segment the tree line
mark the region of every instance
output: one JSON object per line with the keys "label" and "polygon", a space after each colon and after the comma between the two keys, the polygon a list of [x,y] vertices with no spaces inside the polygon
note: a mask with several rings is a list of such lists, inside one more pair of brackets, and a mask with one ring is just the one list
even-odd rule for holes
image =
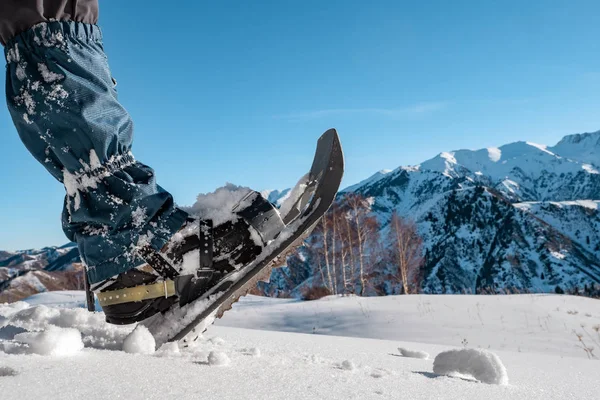
{"label": "tree line", "polygon": [[342,196],[334,203],[327,214],[323,216],[304,247],[300,250],[305,258],[309,257],[308,264],[313,278],[311,287],[306,289],[305,297],[319,297],[326,294],[355,294],[362,295],[407,294],[418,291],[422,277],[420,271],[423,263],[422,250],[423,242],[417,231],[415,223],[398,215],[394,212],[386,226],[382,227],[377,219],[371,212],[371,200],[359,194],[351,193]]}

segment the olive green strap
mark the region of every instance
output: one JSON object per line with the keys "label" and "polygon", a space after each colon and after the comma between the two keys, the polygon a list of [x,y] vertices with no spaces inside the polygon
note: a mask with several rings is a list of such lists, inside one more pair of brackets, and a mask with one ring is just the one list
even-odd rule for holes
{"label": "olive green strap", "polygon": [[154,284],[137,286],[135,287],[97,293],[97,295],[99,302],[102,307],[107,306],[132,302],[139,302],[145,300],[163,297],[167,298],[176,295],[174,280],[165,280]]}

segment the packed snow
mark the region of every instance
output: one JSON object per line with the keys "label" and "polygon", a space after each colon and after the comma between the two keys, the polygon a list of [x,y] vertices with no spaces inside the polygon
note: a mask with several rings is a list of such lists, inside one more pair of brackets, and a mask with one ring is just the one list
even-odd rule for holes
{"label": "packed snow", "polygon": [[[236,399],[245,398],[278,399],[341,399],[358,398],[465,399],[469,398],[504,399],[594,399],[600,390],[600,361],[588,359],[572,330],[583,324],[591,335],[597,334],[593,327],[600,323],[597,300],[569,296],[539,295],[502,296],[391,296],[378,298],[330,297],[310,302],[253,297],[246,297],[204,334],[191,342],[163,344],[156,352],[144,327],[107,325],[101,313],[89,313],[81,307],[83,293],[72,292],[57,303],[56,294],[40,294],[28,302],[0,305],[0,385],[5,398],[30,398],[101,399],[126,395],[127,399],[202,398]],[[34,346],[41,355],[32,355],[33,351],[13,352],[5,350],[11,346]],[[430,353],[435,360],[410,357]],[[42,305],[45,295],[53,305]]]}

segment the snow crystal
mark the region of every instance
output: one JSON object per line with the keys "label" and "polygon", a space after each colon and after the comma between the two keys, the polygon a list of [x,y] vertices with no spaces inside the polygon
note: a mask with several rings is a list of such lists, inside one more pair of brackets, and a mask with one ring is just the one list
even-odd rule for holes
{"label": "snow crystal", "polygon": [[17,44],[12,48],[7,49],[7,63],[9,64],[13,62],[18,63],[16,62],[20,62],[20,57],[19,48]]}
{"label": "snow crystal", "polygon": [[230,364],[230,359],[227,355],[226,353],[222,352],[211,351],[208,356],[208,364],[214,366],[225,366]]}
{"label": "snow crystal", "polygon": [[33,97],[27,90],[23,89],[22,88],[20,95],[15,97],[15,102],[20,105],[24,105],[26,109],[27,114],[31,115],[35,114],[36,105],[37,105],[33,98]]}
{"label": "snow crystal", "polygon": [[[111,175],[113,173],[105,166],[110,165],[118,165],[121,169],[127,167],[135,162],[133,155],[129,152],[125,154],[113,156],[107,161],[105,165],[101,164],[97,155],[92,149],[90,152],[90,163],[89,165],[82,160],[79,160],[82,165],[80,170],[72,173],[65,168],[63,171],[63,183],[67,192],[68,196],[74,198],[75,202],[73,206],[76,212],[80,207],[81,200],[79,192],[84,192],[91,188],[96,189],[98,184],[102,179]],[[89,174],[93,169],[96,173],[93,176]],[[123,158],[129,158],[128,162],[123,162]]]}
{"label": "snow crystal", "polygon": [[43,45],[46,47],[56,47],[64,50],[66,49],[66,45],[63,34],[60,32],[49,32],[47,22],[42,22],[33,26],[31,29],[35,30],[37,34],[34,39],[37,45]]}
{"label": "snow crystal", "polygon": [[27,76],[25,70],[22,65],[17,65],[15,73],[18,80],[23,81]]}
{"label": "snow crystal", "polygon": [[427,352],[421,351],[410,350],[405,348],[400,347],[398,349],[400,352],[402,356],[410,358],[427,359],[429,358],[429,354]]}
{"label": "snow crystal", "polygon": [[250,188],[238,186],[228,183],[223,187],[219,188],[211,193],[198,195],[196,203],[187,210],[202,219],[212,219],[215,226],[220,225],[228,221],[233,221],[237,219],[236,215],[232,210],[243,198],[251,192]]}
{"label": "snow crystal", "polygon": [[155,352],[156,344],[154,338],[150,332],[146,327],[142,325],[138,325],[125,339],[123,343],[123,351],[133,354],[152,354]]}
{"label": "snow crystal", "polygon": [[146,219],[148,218],[147,215],[147,208],[138,206],[131,214],[132,218],[132,225],[136,228],[140,228],[145,225]]}
{"label": "snow crystal", "polygon": [[46,64],[42,63],[38,63],[38,70],[42,76],[45,82],[50,83],[54,82],[58,80],[64,79],[65,77],[64,75],[55,73],[49,70]]}
{"label": "snow crystal", "polygon": [[51,326],[46,330],[39,332],[26,332],[15,335],[14,340],[29,346],[23,349],[25,353],[31,353],[43,355],[58,356],[65,356],[72,355],[82,350],[84,346],[81,336],[81,334],[78,330],[70,328],[60,328]]}
{"label": "snow crystal", "polygon": [[95,150],[93,149],[91,149],[89,155],[89,168],[92,169],[96,168],[100,168],[102,165],[98,156]]}
{"label": "snow crystal", "polygon": [[481,349],[460,349],[443,352],[437,355],[434,361],[433,372],[439,375],[464,374],[472,376],[483,383],[504,385],[508,384],[508,378],[506,369],[499,357],[495,354],[489,351]]}
{"label": "snow crystal", "polygon": [[65,99],[68,97],[68,93],[64,90],[63,86],[58,84],[53,84],[52,87],[51,91],[47,94],[47,99],[54,102],[59,103],[57,104],[61,105],[63,104],[59,101]]}
{"label": "snow crystal", "polygon": [[352,371],[356,370],[356,365],[350,360],[346,360],[342,362],[340,368],[347,371]]}

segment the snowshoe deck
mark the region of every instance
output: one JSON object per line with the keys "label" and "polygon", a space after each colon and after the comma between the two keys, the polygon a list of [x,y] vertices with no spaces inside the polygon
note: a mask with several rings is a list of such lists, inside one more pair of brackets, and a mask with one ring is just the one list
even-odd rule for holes
{"label": "snowshoe deck", "polygon": [[177,341],[193,335],[199,335],[217,318],[221,317],[237,300],[255,286],[259,280],[263,280],[277,259],[286,256],[288,252],[303,241],[309,234],[334,201],[342,179],[344,168],[344,158],[340,141],[336,129],[330,129],[319,138],[313,163],[305,187],[298,197],[290,211],[283,217],[287,224],[278,237],[268,244],[253,262],[231,273],[196,300],[184,306],[177,305],[163,314],[158,314],[142,323],[147,327],[154,336],[158,346],[168,341]]}

